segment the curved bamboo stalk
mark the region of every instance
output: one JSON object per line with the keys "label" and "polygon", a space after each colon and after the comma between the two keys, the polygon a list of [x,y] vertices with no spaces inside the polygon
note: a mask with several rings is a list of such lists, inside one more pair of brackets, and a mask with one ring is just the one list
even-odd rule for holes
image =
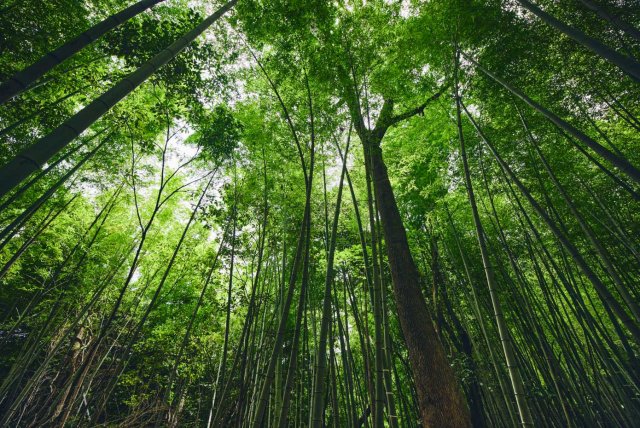
{"label": "curved bamboo stalk", "polygon": [[0,85],[0,105],[26,90],[39,78],[111,30],[160,2],[165,0],[142,0],[107,18],[56,49],[48,53],[31,65],[13,75],[5,82]]}
{"label": "curved bamboo stalk", "polygon": [[635,81],[640,83],[640,63],[630,58],[620,54],[601,42],[585,34],[581,31],[573,27],[566,24],[538,7],[538,6],[527,0],[516,0],[526,9],[540,18],[547,24],[562,32],[599,56],[605,59],[618,67]]}
{"label": "curved bamboo stalk", "polygon": [[16,186],[88,128],[120,101],[149,78],[155,72],[174,58],[208,28],[236,4],[238,0],[231,0],[191,30],[126,77],[73,116],[68,119],[49,134],[18,153],[15,158],[0,168],[0,198]]}
{"label": "curved bamboo stalk", "polygon": [[613,165],[617,167],[637,183],[640,183],[640,170],[631,164],[627,159],[619,157],[603,146],[552,112],[530,98],[522,92],[514,87],[485,68],[472,58],[461,51],[460,54],[474,65],[485,74],[547,118],[559,128],[565,131],[582,142]]}

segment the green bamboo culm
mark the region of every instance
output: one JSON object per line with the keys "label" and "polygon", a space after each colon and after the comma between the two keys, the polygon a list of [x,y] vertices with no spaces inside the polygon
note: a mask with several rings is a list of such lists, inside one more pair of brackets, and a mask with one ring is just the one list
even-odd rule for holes
{"label": "green bamboo culm", "polygon": [[337,201],[332,226],[329,244],[322,312],[319,343],[316,358],[317,367],[315,373],[314,385],[310,426],[315,428],[319,428],[323,426],[323,415],[325,404],[324,400],[327,363],[327,346],[334,346],[327,342],[328,333],[331,321],[331,317],[332,307],[331,302],[332,298],[331,294],[331,290],[334,277],[334,260],[338,227],[338,222],[340,213],[344,180],[347,168],[346,160],[349,148],[349,139],[348,139],[338,188]]}
{"label": "green bamboo culm", "polygon": [[609,22],[614,26],[625,32],[628,35],[638,41],[640,41],[640,31],[630,23],[624,20],[613,14],[609,13],[597,4],[590,0],[579,0],[583,5],[589,9],[594,12],[603,19]]}
{"label": "green bamboo culm", "polygon": [[520,419],[521,426],[526,427],[533,426],[532,416],[527,402],[523,380],[518,365],[513,342],[504,315],[501,302],[498,296],[495,274],[489,255],[484,229],[480,217],[473,188],[467,157],[461,116],[462,104],[459,92],[458,71],[458,57],[456,54],[455,63],[455,81],[456,121],[460,146],[460,151],[463,167],[465,183],[469,202],[472,212],[472,216],[483,266],[485,273],[486,281],[497,329],[498,335],[502,346],[507,369]]}
{"label": "green bamboo culm", "polygon": [[519,4],[526,9],[537,16],[547,24],[560,31],[596,54],[618,67],[635,81],[640,83],[640,63],[632,59],[617,52],[601,42],[585,34],[579,30],[566,24],[527,0],[518,0]]}
{"label": "green bamboo culm", "polygon": [[525,94],[508,83],[504,80],[485,68],[468,55],[461,51],[460,54],[486,75],[540,113],[555,125],[580,141],[597,153],[603,158],[623,172],[637,183],[640,183],[640,170],[633,165],[626,159],[615,154],[572,125],[538,103],[530,98]]}
{"label": "green bamboo culm", "polygon": [[486,144],[501,168],[526,198],[534,210],[542,219],[571,256],[584,276],[592,283],[598,296],[609,306],[611,310],[619,320],[625,326],[636,343],[640,344],[640,328],[630,317],[624,309],[618,302],[582,256],[575,245],[562,232],[531,194],[511,169],[500,156],[493,145],[487,138],[464,104],[461,105],[471,123],[476,130],[481,140]]}
{"label": "green bamboo culm", "polygon": [[11,77],[5,82],[0,85],[0,105],[5,103],[22,92],[28,89],[35,81],[54,68],[111,30],[117,27],[132,18],[164,0],[142,0],[117,13],[110,16],[54,50],[47,53],[33,64],[18,72]]}
{"label": "green bamboo culm", "polygon": [[120,101],[176,56],[208,28],[236,4],[238,0],[230,0],[197,26],[155,56],[66,121],[50,133],[22,151],[12,160],[0,168],[0,197],[4,196],[33,172],[37,170],[62,149],[88,128]]}

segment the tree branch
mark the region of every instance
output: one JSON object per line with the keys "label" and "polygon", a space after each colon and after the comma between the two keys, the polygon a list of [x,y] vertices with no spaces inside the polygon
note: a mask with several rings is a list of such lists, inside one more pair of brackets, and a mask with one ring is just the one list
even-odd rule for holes
{"label": "tree branch", "polygon": [[422,114],[427,105],[436,100],[447,90],[450,85],[450,82],[447,82],[433,95],[422,104],[416,108],[408,110],[398,115],[390,117],[384,124],[387,128],[392,126],[402,121],[412,117],[418,114]]}

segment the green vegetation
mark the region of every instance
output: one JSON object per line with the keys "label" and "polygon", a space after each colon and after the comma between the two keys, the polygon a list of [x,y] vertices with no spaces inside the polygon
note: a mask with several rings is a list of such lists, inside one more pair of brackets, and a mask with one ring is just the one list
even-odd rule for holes
{"label": "green vegetation", "polygon": [[515,427],[631,427],[640,419],[640,5],[631,0],[404,0],[359,2],[310,0],[2,0],[0,16],[0,427],[160,427]]}

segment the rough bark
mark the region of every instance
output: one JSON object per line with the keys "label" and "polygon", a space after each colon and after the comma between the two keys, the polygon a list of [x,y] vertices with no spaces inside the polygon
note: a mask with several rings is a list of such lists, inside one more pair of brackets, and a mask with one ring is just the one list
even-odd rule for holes
{"label": "rough bark", "polygon": [[469,413],[456,381],[453,371],[448,362],[442,345],[439,341],[433,326],[430,314],[420,288],[419,274],[409,248],[407,237],[389,179],[379,142],[374,140],[365,142],[371,152],[372,170],[376,199],[382,222],[398,315],[405,339],[417,392],[423,427],[454,428],[467,427],[471,426]]}

